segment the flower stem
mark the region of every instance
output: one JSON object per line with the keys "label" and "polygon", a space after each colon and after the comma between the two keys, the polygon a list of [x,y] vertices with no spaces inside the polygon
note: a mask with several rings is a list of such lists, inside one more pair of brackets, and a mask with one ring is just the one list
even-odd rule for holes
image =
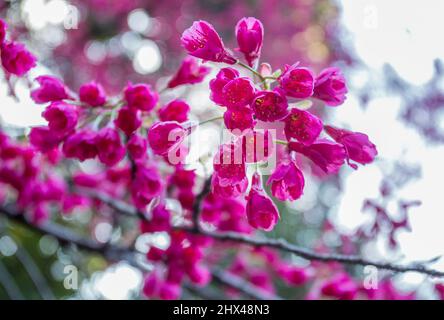
{"label": "flower stem", "polygon": [[284,145],[288,145],[288,142],[286,141],[276,139],[275,142],[278,144]]}
{"label": "flower stem", "polygon": [[258,72],[254,69],[240,61],[237,61],[237,64],[242,67],[248,70],[254,74],[255,75],[259,77],[261,81],[264,81],[264,77]]}
{"label": "flower stem", "polygon": [[223,119],[223,116],[219,116],[217,117],[208,119],[198,123],[198,125],[203,125],[207,123]]}

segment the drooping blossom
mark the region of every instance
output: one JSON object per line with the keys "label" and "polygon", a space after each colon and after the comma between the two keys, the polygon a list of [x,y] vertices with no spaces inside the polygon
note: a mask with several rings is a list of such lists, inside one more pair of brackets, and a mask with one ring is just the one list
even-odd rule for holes
{"label": "drooping blossom", "polygon": [[77,107],[73,105],[58,101],[51,103],[45,110],[42,115],[48,122],[48,126],[51,132],[56,135],[63,137],[71,133],[75,128],[78,122],[79,112]]}
{"label": "drooping blossom", "polygon": [[147,139],[136,133],[133,133],[130,137],[127,143],[126,147],[132,159],[139,159],[143,158],[146,154],[148,146],[148,142]]}
{"label": "drooping blossom", "polygon": [[286,65],[283,73],[279,78],[280,87],[282,88],[287,96],[300,99],[304,99],[309,97],[313,95],[314,85],[315,78],[313,73],[310,69],[303,67],[298,67],[299,63],[296,63],[291,66]]}
{"label": "drooping blossom", "polygon": [[317,139],[321,132],[323,127],[322,120],[308,111],[304,110],[300,110],[296,108],[292,108],[288,116],[284,120],[285,125],[284,130],[286,136],[288,140],[294,138],[305,145],[310,145]]}
{"label": "drooping blossom", "polygon": [[257,119],[267,122],[272,122],[280,120],[284,118],[288,115],[288,103],[286,98],[281,89],[276,89],[272,91],[261,91],[257,92],[251,104],[255,115]]}
{"label": "drooping blossom", "polygon": [[99,160],[106,165],[111,166],[116,164],[123,159],[126,151],[122,144],[119,134],[116,129],[109,127],[105,127],[100,130],[97,134],[96,139],[96,146]]}
{"label": "drooping blossom", "polygon": [[254,96],[255,92],[255,88],[254,84],[250,79],[245,77],[240,77],[242,78],[237,78],[230,81],[223,87],[222,91],[223,101],[223,105],[228,108],[232,108],[234,109],[246,106],[251,102]]}
{"label": "drooping blossom", "polygon": [[266,231],[271,231],[277,223],[279,219],[279,213],[275,205],[268,195],[265,192],[261,184],[261,179],[257,172],[253,176],[251,189],[247,197],[247,201],[246,210],[248,221],[252,227]]}
{"label": "drooping blossom", "polygon": [[288,161],[279,164],[271,175],[268,180],[267,185],[271,185],[271,191],[274,197],[282,201],[288,200],[292,201],[300,198],[303,193],[305,182],[304,177],[302,172],[296,165],[295,161]]}
{"label": "drooping blossom", "polygon": [[337,173],[342,165],[343,165],[346,158],[346,153],[345,149],[342,145],[326,139],[320,139],[308,146],[306,146],[301,143],[297,142],[290,142],[288,146],[290,151],[295,151],[302,154],[311,160],[315,164],[323,170],[327,174],[333,173]]}
{"label": "drooping blossom", "polygon": [[64,138],[54,134],[47,126],[40,126],[38,127],[33,127],[30,132],[29,136],[29,140],[32,145],[38,150],[44,153],[48,152],[59,146],[63,139]]}
{"label": "drooping blossom", "polygon": [[1,61],[3,66],[6,71],[10,73],[18,76],[22,76],[28,72],[31,69],[36,66],[36,58],[27,50],[23,44],[15,42],[4,42],[1,47]]}
{"label": "drooping blossom", "polygon": [[211,181],[212,189],[213,193],[225,198],[235,198],[245,193],[247,189],[248,185],[248,180],[246,176],[241,179],[242,180],[237,181],[233,181],[230,179],[221,178],[216,171],[212,177],[212,183]]}
{"label": "drooping blossom", "polygon": [[63,151],[64,155],[68,158],[76,158],[82,161],[89,159],[95,158],[97,154],[96,141],[96,132],[92,131],[88,129],[83,129],[85,130],[78,131],[73,134],[68,136],[63,145]]}
{"label": "drooping blossom", "polygon": [[261,51],[263,43],[264,31],[263,25],[258,19],[251,17],[242,18],[237,24],[235,31],[236,36],[239,47],[239,51],[243,53],[250,67],[253,67],[256,61],[260,56]]}
{"label": "drooping blossom", "polygon": [[219,178],[226,179],[234,183],[238,182],[244,179],[246,175],[246,170],[244,158],[240,144],[231,143],[227,143],[220,146],[218,151],[214,157],[213,162],[214,171],[218,174]]}
{"label": "drooping blossom", "polygon": [[295,286],[299,286],[304,284],[309,280],[311,276],[311,272],[307,268],[290,265],[287,263],[280,263],[277,269],[277,271],[279,275],[287,284]]}
{"label": "drooping blossom", "polygon": [[104,89],[101,84],[98,83],[94,81],[90,82],[82,85],[79,89],[79,95],[80,101],[81,101],[93,107],[104,105],[106,101],[106,94]]}
{"label": "drooping blossom", "polygon": [[224,45],[222,40],[212,25],[205,21],[195,21],[192,26],[184,31],[181,38],[182,45],[187,51],[191,55],[204,60],[219,62],[223,62],[229,64],[235,64],[236,60],[227,50]]}
{"label": "drooping blossom", "polygon": [[37,103],[41,104],[54,101],[57,101],[70,98],[69,90],[61,80],[57,78],[52,76],[44,75],[45,76],[40,76],[35,79],[39,84],[39,88],[35,89],[31,92],[31,96],[33,100]]}
{"label": "drooping blossom", "polygon": [[118,113],[117,117],[114,121],[115,125],[120,129],[128,136],[132,134],[135,131],[141,126],[142,122],[139,110],[130,108],[126,106],[126,107],[121,108]]}
{"label": "drooping blossom", "polygon": [[[348,130],[336,128],[331,126],[324,126],[326,132],[337,142],[344,146],[347,154],[347,158],[364,165],[373,162],[378,153],[375,145],[371,142],[366,134],[358,132],[353,132]],[[356,164],[349,164],[353,167],[356,168]]]}
{"label": "drooping blossom", "polygon": [[145,165],[139,164],[136,168],[135,174],[131,184],[131,193],[134,204],[139,208],[143,208],[150,203],[152,199],[156,197],[161,195],[163,188],[162,178],[159,173],[157,168],[152,165]]}
{"label": "drooping blossom", "polygon": [[151,111],[156,105],[159,99],[158,93],[153,90],[150,85],[144,84],[130,84],[125,88],[124,93],[125,99],[129,108],[134,108],[143,111]]}
{"label": "drooping blossom", "polygon": [[210,68],[206,67],[207,66],[200,65],[198,60],[192,57],[186,57],[183,61],[181,65],[175,75],[171,79],[168,83],[167,88],[174,88],[181,85],[188,84],[196,84],[202,82],[206,75],[210,72]]}
{"label": "drooping blossom", "polygon": [[323,70],[316,79],[315,84],[313,97],[317,98],[323,101],[330,106],[337,106],[343,103],[346,98],[346,94],[348,91],[346,86],[345,79],[340,69],[332,67]]}
{"label": "drooping blossom", "polygon": [[255,163],[267,160],[273,153],[274,149],[273,138],[270,130],[250,130],[243,135],[241,140],[242,148],[242,152],[244,159],[246,163]]}
{"label": "drooping blossom", "polygon": [[166,121],[164,122],[158,122],[152,125],[148,132],[148,141],[154,153],[160,155],[166,155],[171,151],[175,151],[186,137],[188,130],[183,127],[182,125],[175,121]]}
{"label": "drooping blossom", "polygon": [[184,101],[179,99],[175,99],[159,109],[158,113],[160,121],[176,121],[180,123],[184,122],[188,120],[188,115],[190,111],[190,106]]}
{"label": "drooping blossom", "polygon": [[224,119],[224,123],[227,129],[231,130],[235,130],[234,133],[239,133],[239,134],[245,130],[253,128],[255,124],[255,120],[253,118],[253,114],[252,110],[248,107],[241,107],[234,109],[229,109],[225,112],[223,117]]}
{"label": "drooping blossom", "polygon": [[225,85],[229,82],[239,77],[239,73],[236,69],[230,68],[223,68],[217,73],[216,78],[211,80],[209,85],[211,93],[210,94],[210,99],[214,102],[219,105],[224,106],[225,102],[223,91]]}
{"label": "drooping blossom", "polygon": [[164,203],[161,203],[154,207],[151,212],[149,219],[142,221],[140,227],[142,233],[148,233],[164,231],[168,231],[171,227],[171,213],[166,207]]}

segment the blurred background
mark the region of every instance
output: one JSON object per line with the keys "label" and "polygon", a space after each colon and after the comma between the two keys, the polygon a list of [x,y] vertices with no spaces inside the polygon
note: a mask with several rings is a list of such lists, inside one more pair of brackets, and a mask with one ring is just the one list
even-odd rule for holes
{"label": "blurred background", "polygon": [[[444,175],[444,82],[443,73],[444,43],[433,36],[444,27],[444,20],[439,16],[444,10],[444,3],[431,0],[248,0],[244,1],[228,0],[115,0],[0,0],[0,15],[9,22],[14,38],[24,42],[38,57],[41,64],[30,74],[30,80],[41,74],[59,75],[75,91],[85,81],[95,79],[103,84],[109,94],[118,93],[129,81],[150,83],[161,89],[185,56],[179,40],[181,34],[195,19],[207,20],[215,26],[229,47],[234,48],[234,25],[243,16],[254,16],[264,22],[265,40],[261,61],[270,63],[275,69],[300,61],[318,71],[327,66],[338,66],[344,71],[349,88],[347,101],[338,108],[317,107],[328,123],[366,133],[378,147],[379,155],[376,163],[356,170],[342,170],[337,177],[319,177],[315,172],[307,177],[305,195],[297,202],[279,207],[284,218],[270,236],[283,236],[292,242],[309,247],[327,247],[346,253],[360,252],[371,260],[389,258],[400,263],[431,260],[429,266],[444,271],[444,251],[442,199]],[[123,262],[109,266],[102,257],[84,253],[73,248],[61,248],[55,238],[38,234],[6,220],[0,216],[0,298],[65,299],[140,299],[141,272]],[[4,124],[23,127],[44,123],[40,115],[44,106],[36,106],[28,96],[27,81],[21,81],[15,84],[19,102],[7,95],[8,89],[3,81],[0,85],[0,115]],[[208,96],[208,81],[176,93],[185,96],[196,116],[211,113],[214,107]],[[436,298],[422,275],[406,273],[395,277],[400,291],[415,291],[420,298]],[[98,222],[90,226],[92,213],[69,216],[69,220],[80,228],[93,228],[92,232],[99,238],[110,231],[110,225]],[[72,264],[79,268],[79,290],[68,290],[63,285],[67,266]],[[281,290],[280,294],[287,298],[303,298],[306,292]],[[160,235],[156,240],[160,243],[167,241]],[[185,292],[183,297],[193,297],[191,293]]]}

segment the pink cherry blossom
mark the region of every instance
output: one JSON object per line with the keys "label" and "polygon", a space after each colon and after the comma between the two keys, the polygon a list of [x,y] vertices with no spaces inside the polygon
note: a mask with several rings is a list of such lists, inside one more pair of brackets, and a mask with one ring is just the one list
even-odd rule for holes
{"label": "pink cherry blossom", "polygon": [[296,200],[302,196],[305,183],[303,174],[301,170],[297,167],[294,161],[287,161],[278,165],[268,180],[267,185],[271,185],[271,189],[273,196],[282,201],[290,200],[291,201]]}
{"label": "pink cherry blossom", "polygon": [[198,60],[192,57],[186,57],[183,61],[176,74],[172,77],[168,83],[167,88],[174,88],[181,85],[190,84],[194,84],[202,82],[206,75],[210,72],[210,68],[203,66],[199,64]]}
{"label": "pink cherry blossom", "polygon": [[114,122],[116,126],[120,129],[128,136],[132,134],[135,131],[141,126],[142,122],[139,110],[130,108],[128,107],[124,107],[119,110],[117,117]]}
{"label": "pink cherry blossom", "polygon": [[211,80],[209,85],[211,90],[210,99],[217,104],[223,106],[225,105],[225,101],[223,91],[224,86],[229,82],[239,77],[239,73],[236,69],[230,68],[221,68],[216,77],[216,78]]}
{"label": "pink cherry blossom", "polygon": [[95,158],[98,151],[95,144],[96,140],[96,132],[92,131],[88,129],[84,129],[73,134],[69,136],[66,140],[63,145],[63,151],[64,155],[68,158],[76,158],[82,161],[89,159]]}
{"label": "pink cherry blossom", "polygon": [[254,96],[255,92],[255,87],[253,83],[250,79],[242,77],[243,78],[237,78],[230,81],[223,87],[222,92],[224,104],[227,108],[232,108],[234,109],[246,106],[251,102]]}
{"label": "pink cherry blossom", "polygon": [[122,160],[125,155],[126,151],[122,144],[119,134],[115,128],[105,127],[98,132],[96,138],[96,146],[98,153],[98,157],[100,161],[106,165],[111,166],[115,165]]}
{"label": "pink cherry blossom", "polygon": [[347,88],[345,83],[345,79],[340,69],[336,68],[327,68],[322,71],[316,79],[315,84],[313,97],[317,98],[324,101],[327,105],[332,106],[337,106],[343,103],[346,98]]}
{"label": "pink cherry blossom", "polygon": [[31,94],[32,99],[37,103],[41,104],[54,101],[57,101],[70,98],[69,90],[61,80],[55,77],[46,75],[44,76],[38,76],[35,80],[39,83],[40,87],[32,91]]}
{"label": "pink cherry blossom", "polygon": [[186,137],[188,131],[177,122],[175,121],[166,121],[164,122],[158,122],[153,125],[148,131],[148,140],[151,148],[155,154],[162,155],[166,155],[171,151],[175,151]]}
{"label": "pink cherry blossom", "polygon": [[243,18],[237,23],[235,31],[236,36],[239,47],[239,51],[243,53],[249,65],[253,67],[256,60],[259,59],[263,43],[264,29],[262,23],[258,19],[251,17]]}
{"label": "pink cherry blossom", "polygon": [[183,32],[181,39],[182,44],[189,54],[198,58],[205,60],[217,62],[223,62],[229,64],[235,64],[236,60],[227,50],[224,45],[222,40],[212,25],[205,21],[195,21],[191,27]]}
{"label": "pink cherry blossom", "polygon": [[144,84],[134,84],[136,85],[129,84],[125,89],[124,94],[128,107],[139,110],[144,111],[151,111],[156,105],[159,99],[158,93],[153,90],[150,85]]}
{"label": "pink cherry blossom", "polygon": [[280,120],[284,118],[288,115],[288,103],[286,98],[282,91],[283,90],[276,89],[272,91],[261,91],[257,92],[251,104],[255,115],[257,119],[263,121],[268,122],[272,122]]}
{"label": "pink cherry blossom", "polygon": [[284,131],[286,136],[288,140],[294,138],[305,145],[310,145],[317,139],[321,132],[323,127],[322,121],[317,117],[308,111],[304,110],[300,110],[296,108],[292,108],[288,116],[284,120],[285,124]]}
{"label": "pink cherry blossom", "polygon": [[93,107],[104,105],[106,101],[106,94],[104,88],[98,83],[93,81],[82,85],[79,90],[79,95],[80,101],[81,101]]}
{"label": "pink cherry blossom", "polygon": [[180,123],[188,121],[188,115],[190,111],[190,107],[184,100],[177,99],[170,102],[164,106],[158,111],[160,121],[176,121]]}
{"label": "pink cherry blossom", "polygon": [[10,73],[18,76],[22,76],[26,74],[29,70],[36,66],[36,58],[27,50],[23,44],[15,42],[4,42],[1,46],[1,60],[2,64],[6,71]]}
{"label": "pink cherry blossom", "polygon": [[283,73],[279,78],[280,87],[282,88],[287,96],[300,99],[304,99],[309,97],[313,95],[314,85],[314,81],[315,81],[313,72],[309,69],[304,67],[298,67],[299,63],[296,63],[291,66],[287,65]]}
{"label": "pink cherry blossom", "polygon": [[48,122],[48,126],[51,132],[59,136],[63,137],[69,134],[74,130],[76,126],[78,121],[79,113],[77,107],[63,102],[52,102],[45,110],[42,115]]}

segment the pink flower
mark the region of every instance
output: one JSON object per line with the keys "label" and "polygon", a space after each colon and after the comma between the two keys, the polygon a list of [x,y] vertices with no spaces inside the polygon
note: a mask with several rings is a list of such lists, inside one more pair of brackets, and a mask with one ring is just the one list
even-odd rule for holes
{"label": "pink flower", "polygon": [[285,263],[279,266],[277,271],[280,276],[287,284],[297,286],[303,285],[305,283],[309,280],[311,275],[309,271],[305,268],[290,265]]}
{"label": "pink flower", "polygon": [[[341,129],[330,126],[325,126],[326,132],[337,142],[344,146],[347,154],[347,158],[364,165],[373,162],[378,153],[376,147],[369,139],[367,135],[362,133],[349,131],[344,129]],[[356,168],[356,164],[349,164],[354,168]]]}
{"label": "pink flower", "polygon": [[51,76],[38,76],[35,80],[39,83],[40,87],[32,91],[31,94],[32,99],[37,103],[41,104],[54,101],[57,101],[70,98],[69,90],[61,80],[55,77]]}
{"label": "pink flower", "polygon": [[75,128],[77,124],[79,115],[77,107],[60,101],[56,101],[51,103],[45,110],[42,115],[48,122],[48,126],[51,132],[59,136],[63,137],[71,133]]}
{"label": "pink flower", "polygon": [[170,230],[171,226],[171,214],[166,208],[165,204],[161,203],[154,208],[151,212],[151,216],[148,221],[144,219],[141,223],[141,233],[150,233]]}
{"label": "pink flower", "polygon": [[211,280],[211,274],[208,268],[209,267],[204,266],[200,263],[196,263],[191,265],[192,266],[188,268],[187,273],[188,276],[191,281],[198,286],[202,287],[207,285]]}
{"label": "pink flower", "polygon": [[224,45],[222,40],[212,25],[205,21],[195,21],[191,27],[183,32],[181,39],[182,45],[187,51],[191,55],[204,60],[219,62],[223,62],[229,64],[235,64],[237,60],[228,52]]}
{"label": "pink flower", "polygon": [[114,122],[116,126],[120,129],[128,136],[132,134],[135,131],[141,126],[142,122],[140,115],[140,111],[136,109],[132,109],[128,107],[124,107],[119,110],[118,115]]}
{"label": "pink flower", "polygon": [[277,223],[279,219],[279,213],[274,203],[265,192],[262,187],[261,179],[257,172],[253,176],[252,185],[251,189],[246,199],[247,199],[246,211],[249,224],[253,227],[257,229],[261,229],[265,231],[271,231]]}
{"label": "pink flower", "polygon": [[152,127],[148,131],[148,141],[154,153],[160,155],[164,155],[169,154],[170,151],[175,151],[183,141],[187,134],[187,130],[182,127],[178,122],[174,121],[168,121],[164,122],[158,122],[152,125]]}
{"label": "pink flower", "polygon": [[18,76],[22,76],[28,72],[32,68],[36,66],[36,58],[27,50],[23,44],[15,42],[4,42],[1,47],[1,58],[2,64],[6,71],[10,73]]}
{"label": "pink flower", "polygon": [[221,145],[213,160],[213,166],[216,173],[218,174],[219,178],[226,179],[233,183],[239,182],[245,178],[246,174],[246,170],[245,166],[244,157],[241,146],[233,143]]}
{"label": "pink flower", "polygon": [[228,198],[235,198],[245,193],[247,189],[248,185],[248,180],[245,175],[241,180],[233,182],[231,179],[225,179],[220,177],[216,171],[212,177],[212,192],[217,195],[221,197]]}
{"label": "pink flower", "polygon": [[63,138],[54,134],[47,126],[43,126],[39,127],[33,127],[30,132],[29,137],[30,143],[38,150],[44,153],[48,152],[52,150],[57,147],[62,142]]}
{"label": "pink flower", "polygon": [[5,42],[6,34],[8,26],[6,22],[2,19],[0,19],[0,44],[3,44]]}
{"label": "pink flower", "polygon": [[250,79],[246,78],[237,78],[230,81],[223,87],[222,92],[223,97],[224,101],[224,105],[228,108],[238,108],[243,107],[247,105],[251,102],[254,97],[255,92],[255,88],[254,84]]}
{"label": "pink flower", "polygon": [[176,73],[171,79],[168,83],[167,88],[174,88],[181,85],[188,84],[194,84],[202,82],[205,76],[210,72],[210,68],[203,66],[199,64],[198,60],[192,57],[186,57],[183,61],[180,67]]}
{"label": "pink flower", "polygon": [[128,107],[141,110],[142,111],[151,111],[156,105],[159,99],[158,93],[152,90],[151,86],[146,84],[137,84],[135,85],[129,84],[126,88],[124,92],[125,99],[128,105]]}
{"label": "pink flower", "polygon": [[143,158],[146,154],[147,149],[148,145],[148,141],[145,138],[138,134],[134,133],[130,137],[127,143],[127,149],[132,159],[136,159],[135,160]]}
{"label": "pink flower", "polygon": [[96,140],[96,132],[86,129],[72,134],[66,140],[63,145],[63,151],[64,155],[68,158],[76,158],[82,161],[96,157],[97,153],[97,149],[95,144]]}
{"label": "pink flower", "polygon": [[143,286],[142,290],[145,296],[150,297],[157,295],[162,280],[160,278],[157,271],[155,270],[149,274],[144,280]]}
{"label": "pink flower", "polygon": [[316,79],[315,84],[313,97],[317,98],[324,101],[327,105],[332,106],[337,106],[343,103],[346,98],[345,96],[348,91],[345,83],[345,79],[339,68],[327,68],[322,71]]}
{"label": "pink flower", "polygon": [[272,136],[270,131],[268,130],[261,131],[257,130],[251,130],[243,135],[242,140],[242,152],[246,163],[255,163],[267,160],[267,159],[272,153],[274,149]]}
{"label": "pink flower", "polygon": [[98,151],[98,157],[100,161],[106,165],[111,166],[115,165],[122,160],[125,155],[126,150],[123,146],[118,132],[114,128],[106,127],[100,130],[97,134],[96,139],[96,147]]}
{"label": "pink flower", "polygon": [[184,122],[188,120],[188,115],[190,111],[190,106],[186,102],[182,100],[176,99],[164,106],[158,111],[160,121],[176,121],[180,123]]}
{"label": "pink flower", "polygon": [[102,86],[99,84],[93,81],[94,82],[87,83],[82,85],[79,89],[79,97],[81,101],[93,107],[104,105],[106,101],[106,94]]}
{"label": "pink flower", "polygon": [[340,273],[324,283],[321,288],[322,294],[342,300],[351,300],[357,295],[358,288],[354,281],[348,275],[344,273]]}
{"label": "pink flower", "polygon": [[162,193],[163,187],[162,178],[159,173],[156,167],[153,166],[137,165],[135,175],[131,185],[131,193],[134,204],[139,208],[143,208],[150,203],[152,199],[158,196]]}
{"label": "pink flower", "polygon": [[239,51],[243,53],[249,65],[253,67],[255,62],[260,56],[261,51],[263,43],[264,29],[262,23],[258,19],[251,17],[243,18],[237,23],[235,31],[236,36],[239,47]]}
{"label": "pink flower", "polygon": [[159,297],[164,300],[176,300],[180,298],[181,292],[181,287],[179,284],[167,282],[163,282],[160,286],[159,293]]}
{"label": "pink flower", "polygon": [[268,122],[272,122],[280,120],[284,118],[288,115],[288,103],[286,98],[282,91],[283,90],[276,89],[272,91],[261,91],[257,92],[251,105],[253,109],[255,115],[257,119],[263,121]]}
{"label": "pink flower", "polygon": [[292,138],[294,138],[305,145],[310,145],[317,139],[321,132],[323,127],[322,121],[317,117],[308,111],[293,108],[288,116],[284,120],[285,124],[284,131],[286,136],[289,141]]}
{"label": "pink flower", "polygon": [[304,155],[312,161],[324,171],[328,174],[333,173],[337,173],[340,167],[343,165],[346,158],[346,152],[343,146],[332,141],[325,139],[320,139],[309,146],[306,146],[300,143],[296,142],[290,142],[288,146],[290,151],[295,151]]}
{"label": "pink flower", "polygon": [[217,104],[223,106],[225,105],[225,101],[223,91],[224,86],[229,82],[239,77],[239,73],[236,69],[230,68],[221,68],[216,77],[216,78],[211,80],[209,85],[211,93],[210,95],[210,99]]}
{"label": "pink flower", "polygon": [[253,118],[253,114],[252,110],[248,107],[240,107],[236,109],[228,109],[224,114],[224,123],[228,130],[238,130],[240,135],[242,131],[253,128],[256,122]]}
{"label": "pink flower", "polygon": [[299,63],[295,63],[295,64],[291,66],[287,65],[283,73],[279,78],[279,82],[282,89],[285,91],[286,95],[295,98],[304,99],[312,96],[314,87],[314,75],[312,71],[307,68],[302,67],[298,67]]}
{"label": "pink flower", "polygon": [[280,163],[276,168],[268,180],[267,185],[271,185],[271,189],[273,196],[282,201],[288,200],[292,201],[300,198],[303,193],[305,183],[303,174],[301,170],[297,167],[294,161],[287,161],[289,162]]}

